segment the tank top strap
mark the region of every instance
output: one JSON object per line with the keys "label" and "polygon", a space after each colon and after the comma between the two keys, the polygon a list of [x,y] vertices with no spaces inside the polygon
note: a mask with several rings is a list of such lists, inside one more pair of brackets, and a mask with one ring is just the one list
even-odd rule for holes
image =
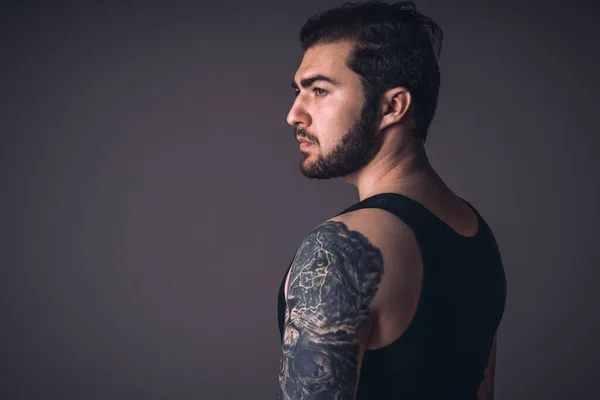
{"label": "tank top strap", "polygon": [[369,208],[377,208],[385,210],[393,214],[411,228],[418,239],[422,239],[433,234],[438,234],[444,231],[439,219],[420,203],[406,196],[396,193],[381,193],[372,196],[352,205],[341,212],[337,216],[360,209]]}

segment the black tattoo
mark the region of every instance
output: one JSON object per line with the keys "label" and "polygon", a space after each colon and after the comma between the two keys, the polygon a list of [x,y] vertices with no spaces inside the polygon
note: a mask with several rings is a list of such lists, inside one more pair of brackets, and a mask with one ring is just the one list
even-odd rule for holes
{"label": "black tattoo", "polygon": [[300,245],[291,266],[288,287],[284,334],[279,376],[279,399],[352,399],[357,381],[359,348],[357,333],[360,327],[368,319],[370,305],[377,291],[383,272],[383,257],[381,251],[370,243],[367,237],[356,231],[350,231],[343,222],[329,221],[312,230]]}

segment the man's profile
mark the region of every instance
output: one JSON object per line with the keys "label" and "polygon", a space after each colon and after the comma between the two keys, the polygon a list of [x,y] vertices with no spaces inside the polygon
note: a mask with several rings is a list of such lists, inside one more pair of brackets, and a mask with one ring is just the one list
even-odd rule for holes
{"label": "man's profile", "polygon": [[433,20],[419,13],[412,2],[387,3],[371,2],[359,4],[345,4],[310,18],[299,31],[304,56],[293,78],[296,97],[287,117],[302,151],[301,173],[312,179],[343,178],[358,189],[359,201],[311,230],[300,244],[280,286],[278,315],[282,342],[278,394],[281,399],[493,399],[496,335],[506,301],[506,281],[500,254],[490,227],[472,205],[451,191],[430,165],[423,147],[435,112],[440,82],[438,60],[443,33]]}

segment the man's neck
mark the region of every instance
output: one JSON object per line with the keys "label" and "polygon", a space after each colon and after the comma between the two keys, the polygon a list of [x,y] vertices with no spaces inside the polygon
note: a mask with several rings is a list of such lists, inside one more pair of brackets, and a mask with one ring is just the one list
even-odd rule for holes
{"label": "man's neck", "polygon": [[414,140],[408,144],[392,150],[387,150],[385,145],[375,158],[366,166],[353,174],[343,177],[346,181],[357,188],[360,201],[376,194],[387,192],[408,192],[427,188],[428,191],[434,188],[441,189],[446,187],[431,165],[427,157],[422,143]]}

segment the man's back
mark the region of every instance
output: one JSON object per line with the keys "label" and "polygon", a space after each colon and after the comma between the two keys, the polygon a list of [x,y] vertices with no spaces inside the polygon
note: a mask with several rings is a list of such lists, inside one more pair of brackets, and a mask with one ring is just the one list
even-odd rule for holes
{"label": "man's back", "polygon": [[[398,398],[415,399],[447,397],[466,399],[477,399],[477,390],[482,382],[497,328],[503,313],[506,293],[506,283],[500,257],[491,231],[483,219],[465,201],[445,202],[443,208],[431,203],[427,207],[408,197],[393,193],[380,193],[351,206],[330,220],[345,223],[351,230],[353,225],[360,226],[360,231],[383,253],[384,271],[372,307],[374,317],[360,369],[356,399]],[[282,282],[280,293],[280,330],[282,326],[287,284]]]}

